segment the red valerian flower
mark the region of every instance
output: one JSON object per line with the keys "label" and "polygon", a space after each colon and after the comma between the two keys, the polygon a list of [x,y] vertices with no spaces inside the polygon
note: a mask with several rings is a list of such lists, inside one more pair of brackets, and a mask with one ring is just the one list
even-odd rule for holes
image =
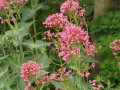
{"label": "red valerian flower", "polygon": [[30,61],[29,62],[22,64],[21,69],[21,77],[24,78],[24,81],[28,82],[28,81],[33,79],[33,78],[37,79],[38,78],[37,74],[40,69],[40,64],[39,66],[36,62]]}

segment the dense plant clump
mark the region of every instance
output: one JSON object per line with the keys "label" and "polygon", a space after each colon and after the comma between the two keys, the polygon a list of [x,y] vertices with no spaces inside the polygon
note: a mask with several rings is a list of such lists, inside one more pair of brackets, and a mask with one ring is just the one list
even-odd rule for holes
{"label": "dense plant clump", "polygon": [[[89,40],[90,38],[87,31],[83,28],[82,18],[84,14],[85,10],[83,9],[81,10],[79,9],[83,8],[79,6],[79,2],[77,1],[71,0],[67,0],[66,2],[61,5],[60,10],[62,12],[51,15],[47,18],[46,19],[43,23],[46,27],[47,28],[53,29],[54,30],[49,30],[44,32],[44,34],[47,35],[43,38],[46,39],[50,40],[54,43],[54,47],[49,46],[56,49],[56,53],[58,53],[59,60],[60,60],[60,64],[61,68],[59,69],[57,74],[52,74],[44,79],[45,80],[49,79],[48,81],[52,81],[50,82],[51,84],[53,79],[54,80],[57,82],[59,82],[63,83],[64,88],[69,89],[69,83],[71,82],[67,81],[73,78],[71,77],[75,77],[78,76],[78,78],[82,78],[87,77],[87,79],[90,75],[89,69],[91,69],[95,67],[95,63],[92,63],[90,67],[89,66],[89,58],[85,59],[88,60],[84,62],[84,59],[81,59],[85,56],[89,56],[87,57],[94,56],[95,56],[96,50],[95,51],[95,46],[91,44]],[[74,68],[75,66],[75,70],[71,71],[72,69],[72,68],[66,72],[66,64],[64,63],[68,63],[68,65],[74,64],[73,65]],[[30,70],[29,69],[34,79],[34,75],[36,76],[37,72],[35,71],[32,70],[34,72],[36,72],[32,74],[31,70]],[[79,17],[81,17],[81,20],[77,20],[74,16]],[[77,73],[76,75],[72,74],[73,75],[68,75],[71,73]],[[39,83],[36,83],[37,88],[39,88]],[[80,88],[76,86],[75,86],[70,87],[73,88]],[[76,61],[80,62],[78,63],[80,64],[76,64]],[[80,67],[84,68],[82,69],[84,70],[80,70]],[[62,89],[59,85],[58,88]],[[81,88],[85,89],[86,88],[82,87]],[[65,86],[66,83],[68,86]],[[69,13],[73,13],[72,15]],[[98,87],[98,89],[100,88],[102,87]],[[62,58],[63,61],[61,61]],[[25,64],[21,65],[24,66],[24,65]],[[93,89],[96,90],[96,88]],[[36,79],[38,78],[37,76]],[[57,88],[56,85],[55,87]],[[69,21],[70,19],[70,23]],[[87,64],[87,68],[86,66]],[[47,73],[46,75],[48,75]],[[87,83],[89,83],[88,81]],[[88,88],[90,88],[89,86]],[[80,13],[79,11],[80,10]],[[67,15],[64,15],[65,14]],[[21,71],[22,73],[22,70]]]}
{"label": "dense plant clump", "polygon": [[[99,56],[101,61],[99,65],[100,65],[101,72],[100,70],[99,75],[102,76],[103,80],[105,80],[107,83],[109,78],[110,82],[110,83],[114,84],[116,86],[118,83],[120,79],[119,74],[120,74],[119,69],[120,71],[119,64],[119,45],[120,33],[119,26],[120,28],[119,20],[119,16],[120,12],[119,11],[115,11],[113,14],[113,12],[109,12],[106,16],[101,16],[89,23],[89,26],[91,34],[95,34],[96,36],[95,40],[96,44],[97,45],[95,45],[98,51],[98,55],[96,56]],[[106,37],[107,35],[107,39]]]}
{"label": "dense plant clump", "polygon": [[[67,0],[63,2],[62,0],[52,0],[54,1],[48,0],[0,0],[0,22],[1,20],[0,27],[0,90],[115,90],[119,90],[120,88],[119,84],[120,80],[120,34],[118,29],[120,28],[119,21],[119,13],[118,11],[114,13],[110,12],[105,16],[101,16],[93,20],[91,16],[94,10],[93,7],[92,0]],[[95,38],[93,37],[95,34]]]}

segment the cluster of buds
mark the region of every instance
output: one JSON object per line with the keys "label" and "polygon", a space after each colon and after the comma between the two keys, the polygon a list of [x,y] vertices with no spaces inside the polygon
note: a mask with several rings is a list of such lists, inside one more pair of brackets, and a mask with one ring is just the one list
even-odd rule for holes
{"label": "cluster of buds", "polygon": [[90,75],[90,73],[88,72],[84,73],[86,74],[79,72],[81,71],[77,71],[77,74],[82,77],[89,77]]}
{"label": "cluster of buds", "polygon": [[70,80],[72,77],[72,75],[70,75],[71,71],[70,70],[66,71],[66,68],[61,68],[59,69],[57,74],[51,74],[51,77],[50,75],[51,80],[60,81],[62,82],[68,78]]}
{"label": "cluster of buds", "polygon": [[96,84],[96,80],[91,81],[93,80],[89,80],[89,81],[92,86],[93,90],[98,90],[103,87],[102,85],[98,85]]}
{"label": "cluster of buds", "polygon": [[43,72],[39,74],[43,77],[40,79],[38,73],[40,70],[41,72],[41,68],[42,64],[40,64],[40,65],[35,62],[31,61],[28,62],[23,64],[22,63],[21,70],[21,75],[20,76],[25,79],[23,80],[26,82],[28,82],[28,84],[25,89],[26,90],[36,90],[36,87],[33,87],[31,84],[31,80],[35,81],[35,85],[39,84],[43,84],[41,85],[46,84],[47,81],[52,81],[49,79],[48,72],[42,71]]}
{"label": "cluster of buds", "polygon": [[30,61],[29,62],[22,64],[21,69],[21,77],[25,79],[24,80],[25,82],[29,82],[30,80],[35,79],[37,80],[38,79],[38,75],[37,75],[40,69],[40,64],[39,66],[36,62]]}
{"label": "cluster of buds", "polygon": [[120,51],[120,40],[114,40],[114,41],[110,43],[110,48],[113,49],[113,53],[115,56],[119,53],[117,52]]}
{"label": "cluster of buds", "polygon": [[16,21],[17,15],[13,13],[16,13],[16,10],[20,9],[23,3],[27,1],[28,0],[0,0],[0,17],[1,23],[9,22],[10,21]]}

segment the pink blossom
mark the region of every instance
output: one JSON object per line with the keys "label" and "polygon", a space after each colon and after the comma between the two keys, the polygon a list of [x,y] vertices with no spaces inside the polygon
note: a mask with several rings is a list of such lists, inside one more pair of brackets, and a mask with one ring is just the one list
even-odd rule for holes
{"label": "pink blossom", "polygon": [[65,62],[66,61],[72,56],[80,55],[79,54],[80,51],[78,47],[82,44],[84,45],[88,45],[90,42],[89,41],[89,37],[87,32],[82,29],[82,27],[77,26],[73,24],[69,24],[71,25],[67,25],[65,26],[63,31],[58,33],[60,34],[59,35],[60,39],[59,37],[60,45],[59,47],[60,51],[59,56],[62,56],[62,58]]}
{"label": "pink blossom", "polygon": [[58,81],[57,80],[57,75],[55,74],[51,74],[50,79]]}
{"label": "pink blossom", "polygon": [[98,90],[103,87],[102,85],[98,85],[96,84],[96,80],[91,81],[93,80],[89,80],[89,81],[92,86],[93,90]]}
{"label": "pink blossom", "polygon": [[69,23],[68,20],[67,16],[63,16],[63,14],[61,13],[57,13],[55,14],[54,14],[50,16],[47,18],[46,19],[43,23],[45,25],[47,26],[45,27],[54,28],[61,28],[59,29],[64,28],[65,25]]}
{"label": "pink blossom", "polygon": [[92,83],[92,84],[94,87],[96,83]]}
{"label": "pink blossom", "polygon": [[97,85],[98,88],[104,87],[101,85]]}
{"label": "pink blossom", "polygon": [[61,68],[59,69],[57,74],[51,74],[50,78],[53,80],[58,81],[64,81],[66,78],[67,76],[70,80],[72,77],[72,75],[70,75],[71,71],[70,70],[66,71],[66,68],[61,69],[63,68]]}
{"label": "pink blossom", "polygon": [[101,49],[101,46],[99,46],[99,49]]}
{"label": "pink blossom", "polygon": [[114,52],[113,51],[113,55],[117,56],[116,55],[119,53]]}
{"label": "pink blossom", "polygon": [[[14,8],[19,8],[17,9],[21,8],[22,4],[28,0],[0,0],[0,13],[2,17],[1,19],[0,17],[1,23],[4,23],[10,21],[16,21],[16,18],[18,17],[14,17],[13,12],[14,14],[15,10]],[[15,16],[16,16],[16,15],[15,14]],[[9,17],[8,18],[8,16],[9,16]]]}
{"label": "pink blossom", "polygon": [[86,45],[85,49],[85,53],[89,56],[94,56],[95,54],[94,53],[96,52],[95,47],[94,45]]}
{"label": "pink blossom", "polygon": [[64,2],[60,7],[61,14],[62,13],[64,13],[65,14],[69,12],[76,11],[80,8],[79,6],[79,2],[78,2],[74,0],[68,0]]}
{"label": "pink blossom", "polygon": [[84,15],[85,11],[84,7],[83,9],[80,10],[79,15],[82,16]]}
{"label": "pink blossom", "polygon": [[85,75],[85,77],[89,77],[90,73],[88,72],[86,72]]}
{"label": "pink blossom", "polygon": [[90,67],[88,68],[91,69],[95,67],[95,63],[92,63]]}
{"label": "pink blossom", "polygon": [[22,64],[21,69],[21,75],[20,75],[23,79],[24,77],[24,81],[28,82],[28,81],[33,79],[34,78],[38,79],[36,78],[38,78],[37,74],[40,69],[40,67],[36,62],[30,61],[29,62]]}
{"label": "pink blossom", "polygon": [[84,77],[84,73],[82,73],[79,71],[77,71],[77,74],[80,76]]}
{"label": "pink blossom", "polygon": [[27,86],[26,85],[25,90],[36,90],[36,88],[34,88],[31,84],[31,82],[29,82]]}
{"label": "pink blossom", "polygon": [[42,73],[40,75],[42,76],[42,80],[41,78],[40,82],[42,85],[48,83],[46,82],[51,82],[52,77],[47,75],[49,74],[48,73],[50,72],[42,71]]}
{"label": "pink blossom", "polygon": [[56,89],[55,87],[55,90],[59,90],[58,86]]}
{"label": "pink blossom", "polygon": [[[48,17],[43,23],[47,27],[52,28],[56,30],[55,33],[50,33],[53,31],[50,31],[50,30],[44,33],[48,36],[43,39],[49,38],[48,39],[48,40],[52,40],[54,43],[55,47],[57,50],[59,54],[59,56],[61,56],[64,61],[67,61],[72,60],[70,59],[76,56],[79,56],[80,52],[84,52],[86,55],[91,56],[95,56],[95,54],[97,51],[95,50],[95,46],[90,44],[89,38],[91,37],[87,34],[89,33],[83,29],[83,23],[84,22],[80,21],[80,26],[76,26],[76,25],[71,23],[68,21],[68,17],[67,16],[63,16],[63,12],[64,13],[68,12],[65,10],[75,11],[77,15],[76,17],[78,18],[78,14],[82,14],[79,17],[81,17],[85,11],[85,9],[81,9],[83,8],[79,6],[79,2],[78,2],[75,0],[67,0],[66,2],[62,4],[60,8],[61,12],[61,13],[54,14]],[[82,51],[80,51],[79,47],[83,47]],[[57,42],[56,40],[57,38]]]}
{"label": "pink blossom", "polygon": [[96,83],[96,80],[93,80],[93,83]]}
{"label": "pink blossom", "polygon": [[114,40],[114,41],[110,43],[110,48],[113,49],[113,55],[115,55],[115,57],[118,53],[119,50],[120,52],[120,40]]}

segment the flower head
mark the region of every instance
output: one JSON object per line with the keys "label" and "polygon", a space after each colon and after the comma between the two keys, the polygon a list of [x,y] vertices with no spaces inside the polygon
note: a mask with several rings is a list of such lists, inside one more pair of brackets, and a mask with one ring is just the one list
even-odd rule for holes
{"label": "flower head", "polygon": [[1,18],[0,16],[1,23],[2,23],[10,21],[16,21],[17,15],[13,13],[17,12],[16,11],[16,7],[17,9],[21,8],[22,4],[28,0],[0,0],[0,14]]}
{"label": "flower head", "polygon": [[65,13],[69,12],[76,11],[80,8],[79,6],[79,2],[78,2],[74,0],[69,0],[65,1],[61,6],[60,9],[61,13],[67,14]]}
{"label": "flower head", "polygon": [[64,27],[65,25],[69,23],[67,19],[68,19],[67,16],[63,16],[63,14],[61,13],[57,13],[55,14],[54,14],[50,16],[47,18],[46,19],[46,20],[42,23],[46,25],[46,27],[53,28],[60,28],[60,29]]}
{"label": "flower head", "polygon": [[89,77],[90,75],[89,71],[88,73],[87,71],[85,74],[85,77]]}
{"label": "flower head", "polygon": [[117,52],[120,51],[120,40],[114,40],[114,41],[110,43],[110,48],[113,49],[113,53],[115,56],[119,53]]}
{"label": "flower head", "polygon": [[86,45],[85,48],[85,52],[87,55],[88,56],[94,56],[95,54],[94,53],[98,51],[95,50],[95,46],[93,45]]}
{"label": "flower head", "polygon": [[88,33],[83,29],[82,28],[82,27],[77,26],[73,24],[69,24],[71,25],[66,25],[62,32],[59,33],[60,38],[59,39],[60,43],[61,42],[59,47],[60,49],[59,57],[60,56],[64,57],[62,59],[65,61],[67,61],[71,55],[76,56],[74,55],[78,55],[80,51],[78,47],[82,44],[82,45],[86,45],[90,44],[89,39]]}
{"label": "flower head", "polygon": [[57,74],[51,74],[50,78],[53,80],[58,81],[63,81],[67,78],[66,77],[70,79],[72,78],[71,74],[70,76],[71,70],[66,71],[66,68],[61,68],[59,69]]}
{"label": "flower head", "polygon": [[24,78],[24,81],[28,82],[28,81],[33,79],[33,78],[37,79],[38,78],[37,74],[40,69],[40,64],[39,66],[36,62],[30,61],[24,64],[22,64],[21,69],[21,77]]}

